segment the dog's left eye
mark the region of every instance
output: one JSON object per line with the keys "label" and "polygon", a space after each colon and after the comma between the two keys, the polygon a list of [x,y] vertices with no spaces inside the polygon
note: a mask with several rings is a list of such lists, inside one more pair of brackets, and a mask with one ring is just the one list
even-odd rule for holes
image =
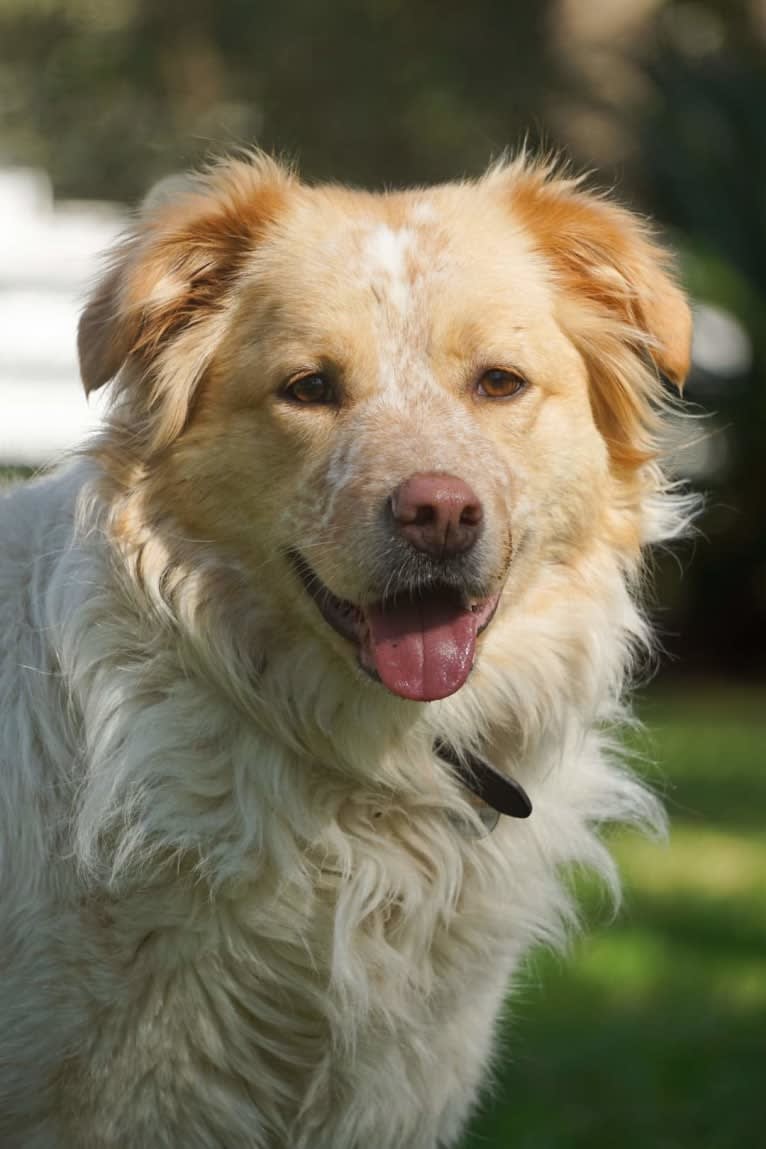
{"label": "dog's left eye", "polygon": [[290,400],[303,405],[331,404],[336,402],[336,394],[332,383],[323,375],[319,373],[312,373],[297,378],[288,383],[283,392],[284,396]]}
{"label": "dog's left eye", "polygon": [[517,372],[501,369],[489,369],[482,374],[476,385],[476,392],[481,396],[493,399],[510,398],[526,387],[526,380]]}

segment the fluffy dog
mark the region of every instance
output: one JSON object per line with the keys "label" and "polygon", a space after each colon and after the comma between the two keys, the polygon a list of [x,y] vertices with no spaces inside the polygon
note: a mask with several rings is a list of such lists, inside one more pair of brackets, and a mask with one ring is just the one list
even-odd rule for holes
{"label": "fluffy dog", "polygon": [[533,943],[560,943],[574,914],[560,870],[584,864],[617,885],[599,829],[607,821],[661,821],[655,802],[621,765],[611,731],[625,716],[625,678],[648,630],[636,603],[644,546],[679,533],[686,509],[664,476],[657,443],[666,404],[660,374],[680,384],[688,366],[690,312],[645,224],[547,166],[519,158],[476,181],[381,195],[305,183],[271,160],[258,154],[221,163],[142,212],[85,309],[79,335],[85,388],[113,384],[110,425],[74,464],[7,495],[0,506],[0,766],[0,969],[0,1140],[5,1149],[426,1149],[456,1145],[491,1060],[494,1025],[514,971]]}

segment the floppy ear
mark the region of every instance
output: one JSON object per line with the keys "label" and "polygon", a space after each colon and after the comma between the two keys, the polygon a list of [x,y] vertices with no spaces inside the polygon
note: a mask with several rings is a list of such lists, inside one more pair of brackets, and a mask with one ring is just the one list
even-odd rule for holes
{"label": "floppy ear", "polygon": [[231,303],[231,290],[245,260],[263,231],[279,215],[292,177],[269,158],[256,155],[247,160],[226,161],[189,181],[175,198],[151,197],[131,233],[113,253],[109,267],[85,308],[79,324],[78,346],[82,379],[88,394],[117,376],[119,397],[130,404],[131,421],[136,430],[146,430],[155,447],[167,442],[183,428],[197,386],[210,361]]}
{"label": "floppy ear", "polygon": [[[691,317],[686,298],[672,278],[670,257],[654,240],[648,226],[636,216],[604,198],[581,190],[581,181],[557,177],[550,164],[535,167],[519,160],[499,175],[508,180],[511,210],[549,263],[560,288],[562,320],[579,347],[591,371],[593,411],[616,461],[632,465],[647,461],[655,452],[653,440],[658,408],[663,404],[660,371],[681,390],[690,365]],[[655,371],[646,369],[648,359]]]}

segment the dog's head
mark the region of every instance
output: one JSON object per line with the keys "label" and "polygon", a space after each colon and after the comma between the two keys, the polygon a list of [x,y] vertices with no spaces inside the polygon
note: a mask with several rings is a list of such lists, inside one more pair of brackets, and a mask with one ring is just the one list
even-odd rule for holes
{"label": "dog's head", "polygon": [[88,391],[116,378],[115,426],[101,454],[121,488],[143,490],[144,525],[172,522],[176,537],[200,540],[241,567],[278,626],[293,640],[309,627],[339,656],[406,698],[431,701],[461,688],[476,660],[482,631],[518,606],[544,569],[570,564],[598,540],[632,563],[642,542],[643,501],[655,486],[654,439],[662,372],[680,385],[687,367],[690,326],[686,302],[667,274],[663,255],[635,217],[539,166],[519,162],[495,169],[478,182],[381,195],[304,184],[271,161],[259,157],[220,164],[169,201],[146,208],[84,312],[80,329],[81,370]]}

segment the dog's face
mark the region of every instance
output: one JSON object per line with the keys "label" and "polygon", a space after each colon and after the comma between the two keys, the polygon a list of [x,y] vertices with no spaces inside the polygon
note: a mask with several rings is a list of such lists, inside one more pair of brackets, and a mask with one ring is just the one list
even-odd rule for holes
{"label": "dog's face", "polygon": [[570,563],[598,538],[630,555],[640,546],[641,498],[650,457],[653,386],[647,355],[677,380],[684,374],[689,320],[682,297],[666,277],[654,248],[629,215],[521,166],[492,175],[480,183],[377,196],[331,188],[306,188],[265,161],[225,165],[179,200],[148,213],[91,303],[80,329],[85,385],[98,386],[120,370],[122,431],[115,454],[145,488],[147,515],[238,560],[286,636],[310,627],[342,657],[402,697],[432,701],[460,689],[480,652],[482,632],[519,603],[546,566]]}

